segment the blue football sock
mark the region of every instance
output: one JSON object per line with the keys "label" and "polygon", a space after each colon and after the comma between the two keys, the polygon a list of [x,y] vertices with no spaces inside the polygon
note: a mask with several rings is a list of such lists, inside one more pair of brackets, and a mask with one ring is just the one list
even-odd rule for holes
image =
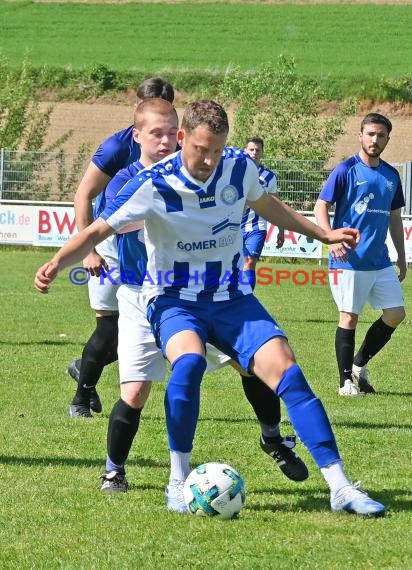
{"label": "blue football sock", "polygon": [[292,424],[298,436],[308,449],[316,463],[321,468],[340,460],[337,444],[327,415],[321,402],[312,391],[299,366],[295,364],[286,371],[281,379],[276,391],[278,395],[284,402]]}
{"label": "blue football sock", "polygon": [[175,360],[172,366],[172,373],[166,389],[165,400],[166,423],[168,432],[169,446],[172,451],[178,451],[186,453],[191,451],[195,434],[199,412],[200,400],[200,387],[203,375],[206,368],[206,360],[202,355],[190,353],[181,356]]}

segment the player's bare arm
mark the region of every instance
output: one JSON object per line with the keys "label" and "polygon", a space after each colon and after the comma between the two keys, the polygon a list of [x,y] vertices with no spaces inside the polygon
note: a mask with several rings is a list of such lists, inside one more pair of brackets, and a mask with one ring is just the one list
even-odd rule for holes
{"label": "player's bare arm", "polygon": [[34,282],[35,288],[43,293],[47,293],[50,288],[52,282],[57,276],[58,272],[80,261],[99,243],[114,233],[113,229],[103,220],[99,218],[89,226],[71,238],[56,254],[50,261],[45,264],[37,271]]}
{"label": "player's bare arm", "polygon": [[397,265],[399,269],[399,280],[402,281],[405,279],[407,268],[405,253],[404,240],[404,232],[402,220],[401,215],[401,209],[396,209],[391,212],[390,216],[389,227],[389,231],[398,256],[397,261]]}
{"label": "player's bare arm", "polygon": [[[316,203],[314,208],[314,212],[316,219],[317,224],[326,231],[330,231],[331,230],[329,213],[330,203],[325,201],[319,198]],[[337,243],[329,245],[329,250],[334,259],[341,261],[346,261],[348,257],[347,249],[343,243]]]}
{"label": "player's bare arm", "polygon": [[249,206],[260,215],[271,223],[290,230],[298,232],[328,244],[344,242],[346,246],[354,249],[360,241],[360,234],[357,229],[349,228],[342,228],[334,230],[326,230],[315,224],[291,208],[279,199],[273,196],[269,197],[267,194],[263,194],[257,201],[248,201]]}
{"label": "player's bare arm", "polygon": [[[92,201],[104,190],[111,178],[101,170],[91,161],[86,171],[74,196],[74,204],[77,228],[80,231],[90,225],[93,221]],[[83,261],[84,268],[87,268],[91,275],[99,276],[100,272],[100,268],[104,266],[104,260],[94,249]]]}

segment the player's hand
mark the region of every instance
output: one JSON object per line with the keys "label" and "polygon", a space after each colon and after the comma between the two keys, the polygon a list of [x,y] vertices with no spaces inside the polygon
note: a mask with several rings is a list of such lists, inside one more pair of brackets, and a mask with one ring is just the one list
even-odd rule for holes
{"label": "player's hand", "polygon": [[276,248],[278,249],[282,247],[284,243],[285,239],[285,236],[283,228],[282,230],[279,230],[277,237],[276,244]]}
{"label": "player's hand", "polygon": [[342,243],[338,243],[340,244],[333,244],[329,246],[329,250],[331,255],[334,260],[339,261],[347,261],[348,257],[348,254],[346,246]]}
{"label": "player's hand", "polygon": [[323,240],[322,241],[327,244],[343,244],[344,247],[348,249],[355,249],[359,243],[360,239],[360,233],[358,229],[350,228],[345,227],[327,231]]}
{"label": "player's hand", "polygon": [[35,288],[42,293],[48,293],[52,282],[56,277],[58,273],[58,268],[56,263],[50,261],[45,264],[39,268],[35,276],[34,283]]}
{"label": "player's hand", "polygon": [[398,258],[397,263],[397,265],[399,269],[399,272],[398,277],[400,282],[401,282],[405,279],[407,271],[407,265],[405,260],[399,260]]}
{"label": "player's hand", "polygon": [[91,276],[99,277],[101,272],[102,267],[107,273],[109,269],[108,265],[104,258],[99,255],[94,249],[83,261],[83,265],[89,272]]}

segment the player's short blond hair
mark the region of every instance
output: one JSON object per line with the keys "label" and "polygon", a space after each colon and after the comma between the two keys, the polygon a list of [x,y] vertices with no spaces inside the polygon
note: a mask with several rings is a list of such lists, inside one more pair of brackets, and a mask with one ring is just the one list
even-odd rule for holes
{"label": "player's short blond hair", "polygon": [[161,98],[150,98],[142,101],[136,106],[134,114],[134,125],[136,129],[141,130],[144,125],[145,121],[145,117],[146,113],[151,112],[156,113],[160,115],[166,116],[170,115],[176,118],[176,122],[178,123],[178,116],[176,110],[173,105],[169,102]]}

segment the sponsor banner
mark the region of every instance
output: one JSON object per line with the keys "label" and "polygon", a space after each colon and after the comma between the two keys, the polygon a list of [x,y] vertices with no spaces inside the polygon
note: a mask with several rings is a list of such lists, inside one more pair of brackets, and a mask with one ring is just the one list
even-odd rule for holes
{"label": "sponsor banner", "polygon": [[[404,237],[405,249],[406,261],[410,263],[412,260],[412,220],[403,220]],[[387,244],[391,261],[396,262],[397,260],[397,253],[392,241],[389,231],[388,233],[387,240]]]}
{"label": "sponsor banner", "polygon": [[0,204],[0,243],[5,244],[31,244],[33,237],[34,211],[34,207],[29,205],[18,205]]}
{"label": "sponsor banner", "polygon": [[[78,231],[75,222],[74,207],[20,205],[16,204],[0,204],[0,244],[30,244],[38,246],[49,246],[58,247],[62,245]],[[282,248],[276,249],[276,240],[278,232],[277,226],[268,225],[268,233],[262,253],[262,256],[308,258],[315,258],[320,259],[322,255],[322,243],[292,231],[285,231],[285,242]],[[406,258],[407,262],[412,263],[412,220],[403,220]],[[396,262],[398,255],[388,232],[387,244],[391,261]],[[312,217],[308,218],[312,221],[316,220]],[[324,248],[324,256],[328,250]]]}
{"label": "sponsor banner", "polygon": [[35,222],[33,240],[33,245],[40,246],[61,246],[77,232],[74,207],[55,207],[45,206],[45,207],[35,207]]}
{"label": "sponsor banner", "polygon": [[[284,244],[280,249],[276,248],[276,241],[278,233],[278,228],[268,223],[268,232],[262,252],[262,256],[285,257],[308,258],[313,258],[320,259],[322,256],[322,243],[318,241],[293,231],[285,230],[285,239]],[[312,217],[308,217],[308,219],[314,222],[316,218]]]}

